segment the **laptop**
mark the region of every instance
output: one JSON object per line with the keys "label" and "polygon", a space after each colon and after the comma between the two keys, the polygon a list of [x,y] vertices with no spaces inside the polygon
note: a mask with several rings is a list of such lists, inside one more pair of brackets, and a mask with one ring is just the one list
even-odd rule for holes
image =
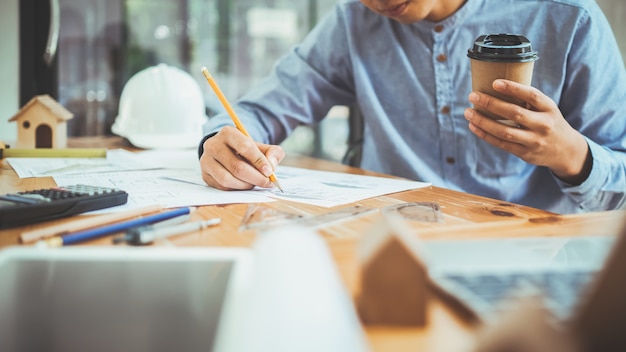
{"label": "laptop", "polygon": [[107,248],[79,247],[52,249],[42,249],[31,247],[13,247],[1,251],[0,259],[0,351],[229,351],[237,339],[227,338],[237,334],[236,316],[241,314],[237,310],[250,277],[251,252],[243,248],[187,248],[183,249],[116,247]]}
{"label": "laptop", "polygon": [[349,294],[343,284],[325,240],[311,228],[282,227],[259,234],[251,248],[219,247],[97,247],[85,246],[54,248],[12,247],[0,250],[0,351],[117,351],[152,352],[167,351],[310,352],[369,351],[368,342]]}
{"label": "laptop", "polygon": [[[430,277],[436,290],[461,313],[470,318],[485,322],[491,321],[500,314],[516,306],[521,298],[531,295],[541,297],[545,306],[561,321],[573,320],[582,310],[584,305],[590,306],[589,298],[595,295],[604,296],[599,290],[611,290],[610,286],[620,286],[620,290],[626,294],[626,235],[616,236],[538,237],[492,239],[424,241],[422,247]],[[624,278],[598,286],[598,276],[611,270],[618,271]],[[621,265],[611,264],[610,257],[619,258]]]}

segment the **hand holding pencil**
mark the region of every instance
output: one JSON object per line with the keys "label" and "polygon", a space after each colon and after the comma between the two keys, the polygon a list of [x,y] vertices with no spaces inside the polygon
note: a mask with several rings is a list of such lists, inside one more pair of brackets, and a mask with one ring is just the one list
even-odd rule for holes
{"label": "hand holding pencil", "polygon": [[204,144],[204,152],[201,158],[202,175],[205,182],[210,185],[219,189],[229,190],[238,189],[249,189],[254,186],[269,187],[273,183],[280,191],[283,191],[273,171],[275,167],[284,157],[284,150],[279,146],[254,142],[217,84],[206,68],[202,67],[202,72],[211,87],[228,113],[236,128],[226,126],[216,135],[208,139]]}

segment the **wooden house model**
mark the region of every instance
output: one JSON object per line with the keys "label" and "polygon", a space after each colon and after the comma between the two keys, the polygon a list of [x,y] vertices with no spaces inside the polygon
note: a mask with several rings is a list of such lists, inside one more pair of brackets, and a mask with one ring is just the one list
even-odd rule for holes
{"label": "wooden house model", "polygon": [[18,124],[17,129],[18,130],[16,148],[65,148],[67,145],[67,121],[73,118],[73,114],[66,109],[49,95],[40,95],[34,97],[17,112],[9,121],[14,121]]}
{"label": "wooden house model", "polygon": [[360,289],[356,301],[357,308],[362,322],[368,325],[423,326],[426,322],[426,315],[427,301],[430,295],[426,268],[419,255],[420,249],[419,239],[409,230],[403,219],[394,219],[386,218],[375,226],[359,240]]}

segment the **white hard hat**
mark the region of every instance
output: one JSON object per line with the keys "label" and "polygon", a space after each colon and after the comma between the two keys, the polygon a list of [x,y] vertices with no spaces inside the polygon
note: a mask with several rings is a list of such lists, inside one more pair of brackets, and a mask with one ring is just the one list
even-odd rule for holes
{"label": "white hard hat", "polygon": [[196,147],[202,137],[202,126],[207,120],[204,101],[200,87],[188,73],[177,68],[162,64],[144,69],[132,76],[123,89],[120,100],[118,115],[112,127],[113,133],[125,137],[136,147],[149,149],[164,148],[189,148]]}

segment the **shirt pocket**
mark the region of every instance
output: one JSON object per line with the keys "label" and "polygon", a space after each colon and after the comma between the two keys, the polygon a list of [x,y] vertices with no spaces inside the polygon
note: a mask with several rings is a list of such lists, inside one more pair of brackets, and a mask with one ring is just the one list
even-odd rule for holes
{"label": "shirt pocket", "polygon": [[518,157],[510,153],[493,146],[482,140],[476,139],[474,145],[474,153],[476,172],[478,175],[486,177],[503,177],[520,175],[523,171],[527,163]]}

